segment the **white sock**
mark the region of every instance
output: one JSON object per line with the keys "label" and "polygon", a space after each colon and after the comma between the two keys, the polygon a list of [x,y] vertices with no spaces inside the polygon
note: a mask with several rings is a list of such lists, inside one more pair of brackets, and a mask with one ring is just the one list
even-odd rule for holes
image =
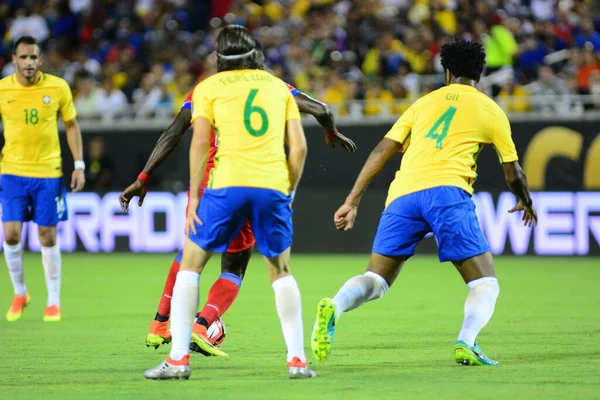
{"label": "white sock", "polygon": [[41,250],[43,266],[45,271],[45,276],[48,295],[48,299],[47,306],[55,305],[60,307],[61,270],[62,266],[61,255],[60,249],[58,243],[51,247],[42,247]]}
{"label": "white sock", "polygon": [[287,362],[291,362],[295,356],[303,362],[307,362],[304,350],[303,324],[302,317],[301,297],[298,285],[294,277],[289,275],[272,282],[272,286],[274,291],[276,308],[278,313],[287,349]]}
{"label": "white sock", "polygon": [[7,266],[13,285],[15,295],[26,296],[26,288],[24,276],[23,250],[20,242],[15,245],[10,245],[5,242],[3,242],[4,255]]}
{"label": "white sock", "polygon": [[349,311],[354,309],[369,301],[380,298],[388,291],[389,286],[383,277],[371,271],[368,271],[363,275],[356,276],[350,279],[342,286],[333,299],[336,309],[336,319],[338,319],[343,312]]}
{"label": "white sock", "polygon": [[176,361],[189,354],[189,348],[192,331],[192,325],[198,309],[199,301],[199,292],[200,274],[192,271],[185,270],[178,272],[175,283],[171,302],[171,313],[170,317],[171,321],[172,345],[170,353],[170,358]]}
{"label": "white sock", "polygon": [[493,277],[484,277],[468,283],[469,291],[464,307],[464,321],[458,339],[470,346],[474,346],[477,335],[484,328],[491,318],[494,312],[495,304],[499,294],[499,287],[497,279]]}

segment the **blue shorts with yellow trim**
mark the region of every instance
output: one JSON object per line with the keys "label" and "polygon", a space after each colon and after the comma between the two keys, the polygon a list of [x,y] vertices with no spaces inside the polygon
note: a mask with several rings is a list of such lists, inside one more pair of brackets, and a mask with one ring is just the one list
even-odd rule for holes
{"label": "blue shorts with yellow trim", "polygon": [[292,236],[293,232],[292,217],[293,212],[290,206],[291,198],[278,191],[269,189],[242,187],[225,188],[205,190],[197,213],[203,225],[196,224],[197,234],[190,233],[190,239],[206,251],[225,252],[232,241],[240,231],[244,222],[249,221],[255,236],[257,248],[261,254],[267,257],[274,257],[280,254],[292,245]]}
{"label": "blue shorts with yellow trim", "polygon": [[63,178],[34,178],[3,174],[0,181],[0,193],[2,208],[2,222],[25,222],[32,221],[41,226],[57,226],[59,221],[65,221],[69,218],[66,200],[66,189]]}
{"label": "blue shorts with yellow trim", "polygon": [[372,248],[373,253],[389,256],[413,256],[416,245],[429,233],[433,231],[438,243],[440,261],[461,261],[487,252],[491,249],[481,230],[475,211],[475,206],[469,194],[460,188],[447,186],[441,186],[420,191],[402,196],[391,202],[382,214]]}

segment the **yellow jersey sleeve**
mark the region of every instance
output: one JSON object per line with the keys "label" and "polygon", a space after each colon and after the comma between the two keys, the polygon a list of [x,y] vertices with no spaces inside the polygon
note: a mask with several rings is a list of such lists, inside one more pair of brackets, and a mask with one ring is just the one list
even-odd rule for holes
{"label": "yellow jersey sleeve", "polygon": [[286,121],[293,120],[300,120],[301,118],[298,106],[293,96],[290,91],[286,89],[288,93],[287,100],[287,104]]}
{"label": "yellow jersey sleeve", "polygon": [[494,136],[493,143],[499,157],[500,163],[506,163],[518,161],[518,157],[512,137],[510,123],[504,111],[498,110],[495,123],[496,129]]}
{"label": "yellow jersey sleeve", "polygon": [[65,81],[63,86],[62,84],[61,96],[59,104],[59,111],[64,122],[70,121],[76,118],[77,113],[74,104],[71,89]]}
{"label": "yellow jersey sleeve", "polygon": [[410,144],[411,131],[413,126],[414,112],[415,106],[413,105],[406,110],[389,131],[384,138],[387,138],[401,144],[402,146],[401,152],[405,152]]}
{"label": "yellow jersey sleeve", "polygon": [[206,88],[208,81],[204,81],[195,87],[192,98],[192,116],[191,121],[193,122],[196,118],[201,117],[206,117],[213,125],[214,121],[213,99],[209,98],[208,94],[213,92]]}

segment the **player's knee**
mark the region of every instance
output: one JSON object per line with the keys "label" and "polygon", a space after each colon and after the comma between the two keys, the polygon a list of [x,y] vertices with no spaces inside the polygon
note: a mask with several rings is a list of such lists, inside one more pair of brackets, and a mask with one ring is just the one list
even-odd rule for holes
{"label": "player's knee", "polygon": [[499,295],[500,290],[497,278],[493,277],[484,277],[472,281],[467,284],[471,292],[472,292],[484,295],[489,298],[497,299]]}
{"label": "player's knee", "polygon": [[11,245],[9,246],[14,246],[20,243],[20,235],[16,232],[9,232],[5,233],[5,240],[6,244]]}
{"label": "player's knee", "polygon": [[44,229],[40,228],[39,231],[39,235],[40,243],[42,247],[52,247],[56,245],[57,240],[56,235],[56,231],[53,229]]}
{"label": "player's knee", "polygon": [[386,294],[389,289],[389,286],[386,280],[380,275],[376,273],[371,271],[367,271],[364,275],[370,278],[373,282],[373,288],[371,296],[368,300],[372,300],[377,299],[382,297]]}

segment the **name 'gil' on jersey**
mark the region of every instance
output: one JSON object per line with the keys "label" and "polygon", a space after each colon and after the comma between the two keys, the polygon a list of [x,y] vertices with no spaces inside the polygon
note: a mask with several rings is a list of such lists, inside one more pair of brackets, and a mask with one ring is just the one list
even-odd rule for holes
{"label": "name 'gil' on jersey", "polygon": [[237,70],[221,72],[206,79],[194,88],[192,120],[201,117],[207,118],[214,127],[219,144],[215,159],[215,166],[211,173],[209,188],[217,189],[227,187],[251,187],[273,189],[288,195],[289,179],[284,144],[287,120],[300,119],[298,107],[288,86],[278,78],[262,70]]}
{"label": "name 'gil' on jersey", "polygon": [[20,176],[39,178],[54,178],[62,176],[62,164],[60,144],[58,133],[58,113],[60,113],[64,121],[70,121],[76,118],[76,112],[73,102],[71,91],[67,83],[63,79],[49,74],[41,73],[40,79],[36,84],[29,87],[22,86],[13,74],[0,80],[0,111],[4,126],[5,145],[2,150],[2,173]]}

